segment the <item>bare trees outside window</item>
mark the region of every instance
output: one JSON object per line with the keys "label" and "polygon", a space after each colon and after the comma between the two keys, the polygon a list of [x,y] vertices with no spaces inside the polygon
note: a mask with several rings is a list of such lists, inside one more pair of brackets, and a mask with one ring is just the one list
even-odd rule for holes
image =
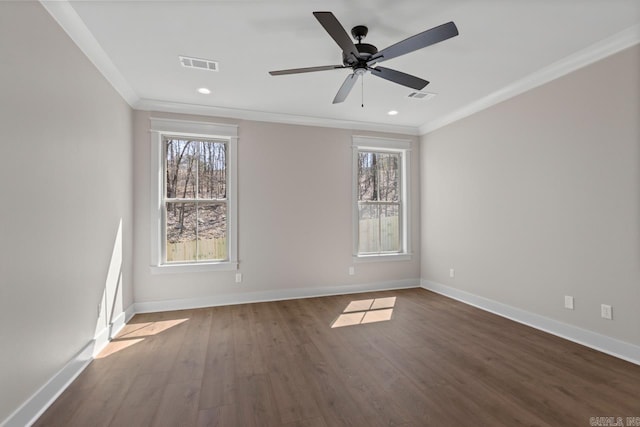
{"label": "bare trees outside window", "polygon": [[358,151],[357,168],[357,198],[359,217],[359,230],[358,253],[362,254],[395,253],[402,251],[401,232],[401,175],[401,154],[397,152]]}
{"label": "bare trees outside window", "polygon": [[220,261],[228,259],[227,242],[227,144],[223,141],[199,140],[175,137],[165,137],[163,143],[165,152],[164,171],[166,177],[164,191],[165,232],[166,240],[166,262],[176,262]]}

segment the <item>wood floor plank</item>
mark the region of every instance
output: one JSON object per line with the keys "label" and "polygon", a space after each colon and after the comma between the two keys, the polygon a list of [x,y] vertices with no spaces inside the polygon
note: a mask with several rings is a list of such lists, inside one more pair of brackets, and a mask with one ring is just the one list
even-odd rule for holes
{"label": "wood floor plank", "polygon": [[[152,326],[140,331],[140,334],[144,341],[132,347],[131,350],[138,350],[142,353],[134,357],[134,362],[129,362],[122,364],[136,370],[140,373],[169,372],[173,366],[180,350],[182,342],[185,338],[188,327],[188,323],[190,315],[189,310],[157,313],[157,321],[153,322]],[[123,351],[121,357],[127,357],[131,352],[128,348],[127,351]],[[125,338],[131,338],[130,334]],[[157,357],[160,353],[163,357]],[[109,360],[113,357],[109,355]]]}
{"label": "wood floor plank", "polygon": [[183,339],[174,364],[171,368],[171,374],[169,378],[169,383],[178,382],[186,382],[195,380],[202,381],[205,368],[205,362],[207,354],[212,315],[211,310],[201,309],[192,311],[185,333],[185,338]]}
{"label": "wood floor plank", "polygon": [[[390,291],[137,315],[37,421],[35,426],[241,426],[332,427],[453,425],[462,426],[493,425],[585,426],[593,416],[640,417],[640,367],[422,289]],[[345,309],[359,305],[367,306],[353,317],[360,320],[349,326],[331,327]],[[396,297],[392,307],[383,307]],[[363,324],[364,319],[379,321]]]}
{"label": "wood floor plank", "polygon": [[304,380],[304,371],[297,363],[290,365],[290,370],[282,371],[277,373],[273,372],[269,374],[269,379],[273,389],[275,402],[279,412],[281,421],[285,423],[300,421],[308,419],[321,417],[321,413],[318,407],[316,400],[304,389],[308,386]]}
{"label": "wood floor plank", "polygon": [[[332,361],[335,366],[339,367],[339,375],[349,378],[346,387],[360,407],[373,412],[363,414],[368,417],[374,417],[385,425],[402,424],[412,421],[417,423],[418,419],[413,412],[404,410],[404,401],[397,394],[389,392],[391,384],[402,375],[396,368],[385,362],[377,350],[366,341],[365,335],[361,333],[361,328],[321,329],[316,336],[316,345],[325,360]],[[327,301],[322,301],[329,317],[335,310],[335,305]],[[387,327],[388,325],[359,325],[365,329]]]}
{"label": "wood floor plank", "polygon": [[198,412],[197,427],[220,427],[225,424],[221,424],[221,420],[219,414],[221,409],[217,408],[210,408],[206,409],[203,409]]}
{"label": "wood floor plank", "polygon": [[135,376],[133,382],[121,404],[118,408],[110,424],[113,426],[121,426],[128,425],[143,426],[152,425],[157,412],[161,404],[163,396],[170,372],[156,372],[152,373],[143,373]]}
{"label": "wood floor plank", "polygon": [[275,396],[275,401],[282,422],[287,423],[320,417],[320,413],[315,400],[306,393],[300,393],[306,385],[303,379],[303,368],[299,362],[304,352],[295,336],[289,328],[277,305],[273,304],[261,304],[256,307],[260,310],[260,317],[265,320],[259,324],[257,330],[257,338],[268,372],[268,377]]}
{"label": "wood floor plank", "polygon": [[232,306],[231,310],[232,314],[233,330],[233,340],[235,359],[235,364],[234,368],[237,376],[244,376],[258,374],[265,374],[266,370],[260,349],[257,343],[256,330],[259,324],[263,320],[255,318],[254,309],[251,305],[242,305]]}
{"label": "wood floor plank", "polygon": [[243,425],[237,417],[238,410],[237,410],[236,405],[225,405],[219,407],[200,410],[197,422],[197,427],[216,427],[239,426]]}
{"label": "wood floor plank", "polygon": [[160,427],[191,426],[196,425],[199,413],[198,407],[200,386],[200,381],[196,380],[180,383],[167,383],[159,406],[154,419],[151,425]]}
{"label": "wood floor plank", "polygon": [[203,379],[201,389],[199,406],[201,410],[234,404],[235,370],[235,357],[231,308],[227,307],[212,308],[211,324]]}
{"label": "wood floor plank", "polygon": [[[132,378],[124,374],[118,375],[111,375],[88,393],[87,392],[85,403],[74,412],[67,425],[70,427],[75,426],[109,426],[115,414],[117,409],[124,399],[132,383]],[[95,414],[102,414],[100,417],[96,418]]]}
{"label": "wood floor plank", "polygon": [[329,427],[322,417],[317,417],[315,418],[307,419],[284,424],[283,427]]}

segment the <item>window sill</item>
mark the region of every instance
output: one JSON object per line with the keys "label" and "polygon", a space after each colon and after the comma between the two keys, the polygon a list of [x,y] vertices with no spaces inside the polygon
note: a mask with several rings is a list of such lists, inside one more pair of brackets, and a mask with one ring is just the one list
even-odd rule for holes
{"label": "window sill", "polygon": [[398,261],[409,261],[412,259],[412,255],[409,253],[397,253],[393,254],[386,254],[364,255],[354,255],[353,258],[354,263],[375,262]]}
{"label": "window sill", "polygon": [[181,264],[167,264],[154,266],[150,266],[150,270],[152,274],[190,273],[197,272],[227,271],[233,271],[238,269],[238,262],[217,262],[215,263],[203,263]]}

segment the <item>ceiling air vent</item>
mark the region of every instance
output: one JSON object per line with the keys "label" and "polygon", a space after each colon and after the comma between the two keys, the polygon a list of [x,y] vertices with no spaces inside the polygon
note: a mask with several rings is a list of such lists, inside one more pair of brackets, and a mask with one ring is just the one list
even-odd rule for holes
{"label": "ceiling air vent", "polygon": [[219,66],[218,62],[211,60],[191,57],[179,56],[179,60],[183,67],[189,68],[193,68],[211,71],[219,71]]}
{"label": "ceiling air vent", "polygon": [[423,92],[417,91],[413,91],[415,92],[411,92],[408,96],[410,98],[424,100],[429,100],[435,97],[437,95],[434,93]]}

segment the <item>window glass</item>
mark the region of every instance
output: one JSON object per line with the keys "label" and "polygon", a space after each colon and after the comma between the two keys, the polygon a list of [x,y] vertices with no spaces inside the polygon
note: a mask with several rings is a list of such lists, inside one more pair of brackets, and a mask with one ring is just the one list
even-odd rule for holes
{"label": "window glass", "polygon": [[165,158],[164,164],[165,186],[163,205],[165,216],[165,244],[166,262],[187,262],[218,261],[228,259],[227,246],[227,161],[227,144],[223,141],[211,141],[172,137],[166,136],[164,140]]}
{"label": "window glass", "polygon": [[402,165],[404,150],[378,150],[359,147],[357,153],[355,179],[355,194],[357,198],[357,255],[368,255],[400,253],[404,251],[403,232],[403,219],[404,202],[402,198],[404,181]]}

